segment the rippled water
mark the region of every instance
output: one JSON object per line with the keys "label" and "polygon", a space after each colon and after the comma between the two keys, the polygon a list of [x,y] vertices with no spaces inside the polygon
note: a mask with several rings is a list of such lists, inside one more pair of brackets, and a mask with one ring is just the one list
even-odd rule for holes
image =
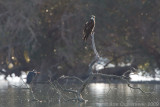
{"label": "rippled water", "polygon": [[[160,97],[160,85],[158,84],[131,84],[135,87],[139,87],[148,92],[153,92],[152,95],[148,94],[144,94],[137,90],[131,89],[126,85],[128,84],[116,84],[110,83],[112,84],[104,83],[91,83],[87,88],[83,94],[83,98],[89,101],[85,102],[87,103],[68,102],[64,102],[60,96],[58,96],[58,94],[52,90],[51,89],[49,85],[36,85],[36,88],[34,88],[35,95],[38,99],[42,101],[43,102],[39,102],[31,101],[33,98],[30,90],[29,89],[25,89],[11,85],[6,85],[5,87],[1,87],[0,90],[0,107],[112,107],[125,107],[123,106],[128,107],[134,106],[143,107],[149,106],[147,107],[159,107]],[[76,86],[72,86],[70,87],[74,87]],[[69,96],[71,95],[66,95]]]}

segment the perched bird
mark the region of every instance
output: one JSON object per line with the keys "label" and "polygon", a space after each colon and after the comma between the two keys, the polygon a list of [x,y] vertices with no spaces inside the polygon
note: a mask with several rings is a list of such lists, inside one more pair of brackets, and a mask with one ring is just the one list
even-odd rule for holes
{"label": "perched bird", "polygon": [[30,71],[27,76],[27,80],[26,83],[29,84],[30,84],[35,77],[39,72],[38,72],[34,70],[32,71]]}
{"label": "perched bird", "polygon": [[84,27],[83,34],[83,40],[86,41],[89,36],[89,34],[90,36],[93,31],[94,31],[95,23],[95,16],[93,15],[91,15],[91,17],[89,21],[87,22],[86,23]]}

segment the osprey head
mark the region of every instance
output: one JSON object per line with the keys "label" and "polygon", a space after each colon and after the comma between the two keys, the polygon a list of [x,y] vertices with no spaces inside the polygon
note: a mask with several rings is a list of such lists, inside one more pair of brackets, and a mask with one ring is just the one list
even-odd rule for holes
{"label": "osprey head", "polygon": [[95,16],[93,15],[91,15],[91,19],[94,20],[95,20]]}

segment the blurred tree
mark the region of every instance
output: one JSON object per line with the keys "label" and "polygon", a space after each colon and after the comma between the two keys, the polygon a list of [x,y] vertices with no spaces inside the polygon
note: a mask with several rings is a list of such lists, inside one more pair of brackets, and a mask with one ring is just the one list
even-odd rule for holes
{"label": "blurred tree", "polygon": [[55,78],[63,74],[83,77],[87,76],[87,70],[88,64],[93,56],[93,55],[90,45],[91,41],[89,39],[86,44],[82,40],[82,31],[84,24],[89,17],[93,14],[96,16],[96,21],[95,36],[97,48],[103,56],[108,57],[116,67],[116,70],[120,66],[130,64],[135,67],[147,71],[154,75],[155,69],[160,68],[160,46],[159,42],[160,38],[160,20],[159,22],[160,4],[159,0],[149,1],[151,0],[101,0],[103,1],[95,0],[44,0],[46,1],[38,0],[18,0],[14,1],[7,0],[3,1],[0,1],[0,66],[0,72],[7,76],[13,73],[20,77],[22,71],[27,71],[35,69],[41,72],[38,81],[45,80],[50,76]]}

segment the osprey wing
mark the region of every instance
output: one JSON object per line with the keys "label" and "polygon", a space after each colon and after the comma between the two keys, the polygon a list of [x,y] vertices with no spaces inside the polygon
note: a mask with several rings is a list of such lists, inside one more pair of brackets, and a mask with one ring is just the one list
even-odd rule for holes
{"label": "osprey wing", "polygon": [[84,27],[83,34],[83,40],[85,40],[85,42],[91,33],[93,29],[94,25],[94,21],[90,19],[88,22],[87,21]]}

